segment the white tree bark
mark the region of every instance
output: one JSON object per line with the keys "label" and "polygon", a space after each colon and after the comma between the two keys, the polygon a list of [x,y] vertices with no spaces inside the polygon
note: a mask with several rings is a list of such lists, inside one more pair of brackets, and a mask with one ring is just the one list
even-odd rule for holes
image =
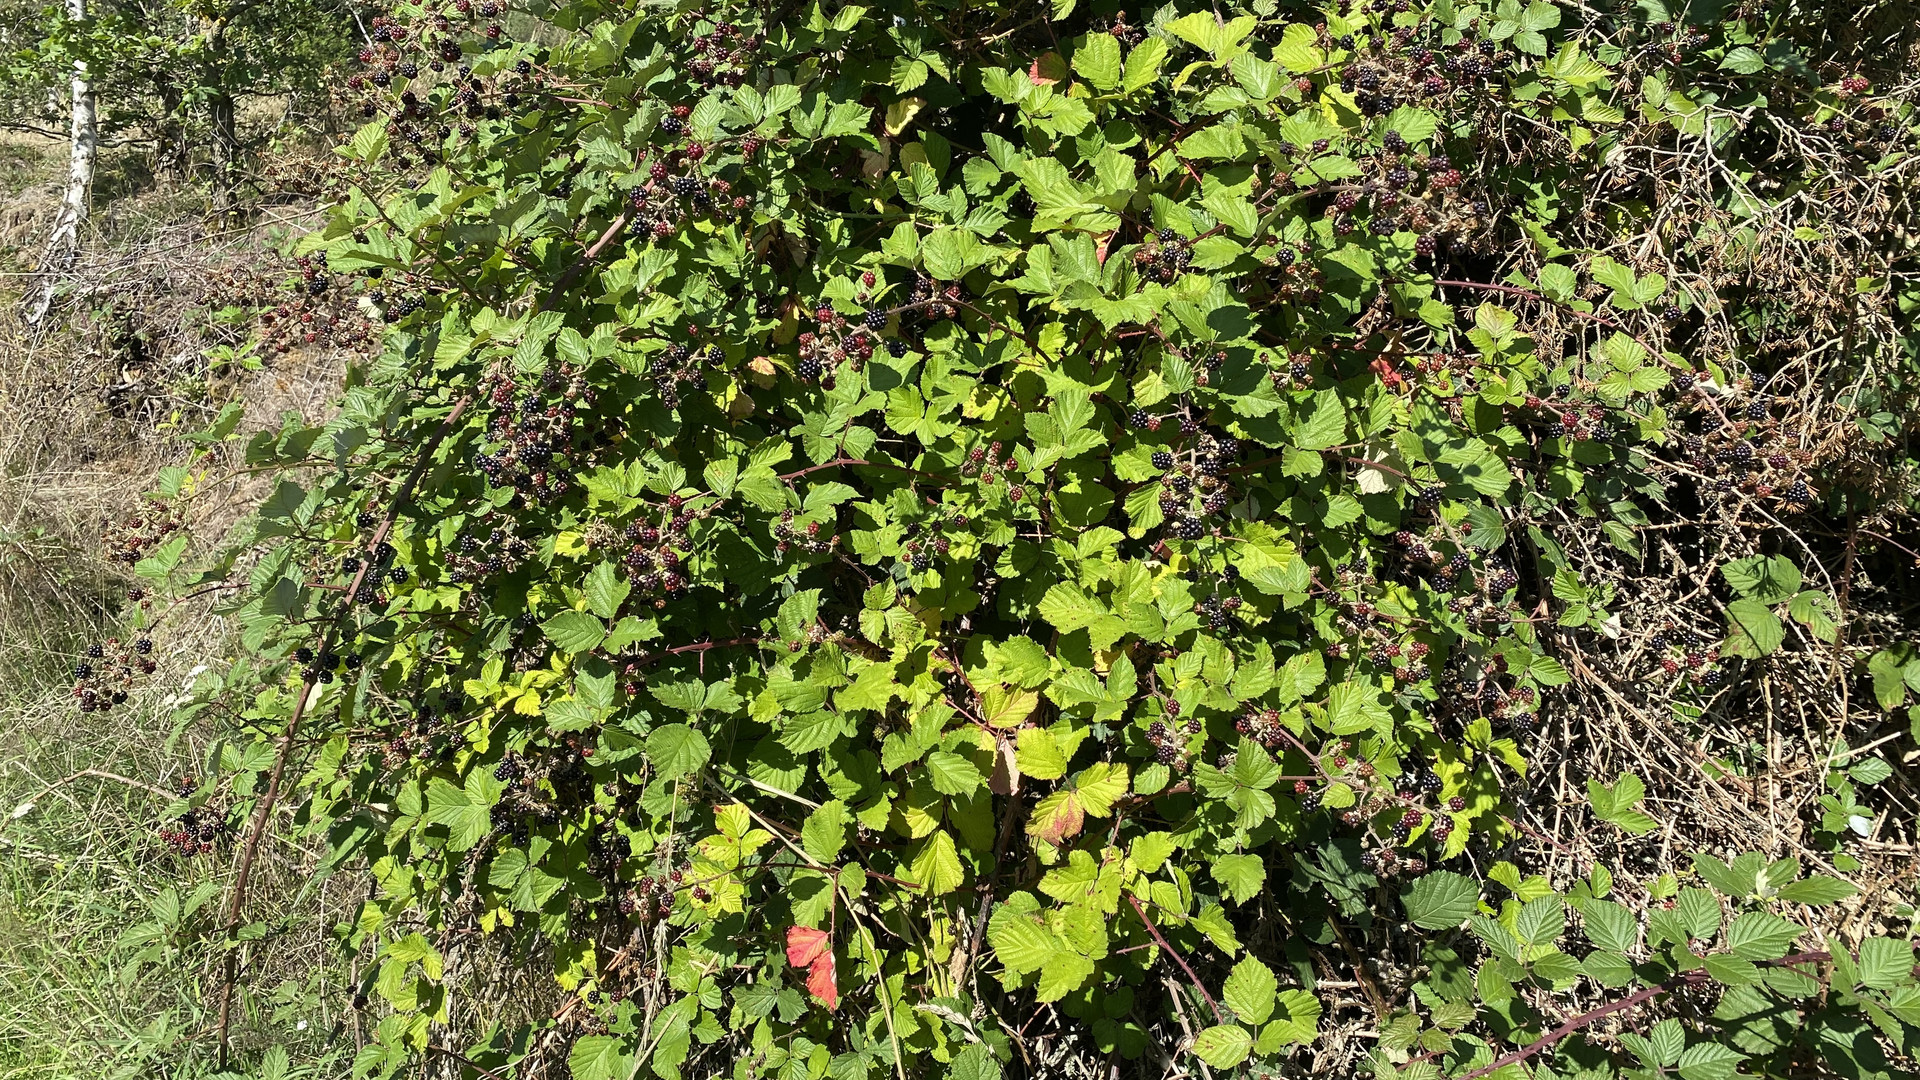
{"label": "white tree bark", "polygon": [[[37,327],[51,311],[61,278],[77,261],[81,228],[87,218],[90,186],[93,178],[98,139],[96,99],[85,62],[75,59],[71,76],[71,144],[67,186],[39,267],[40,282],[29,295],[22,317],[28,327]],[[66,0],[67,16],[76,22],[86,17],[86,0]]]}

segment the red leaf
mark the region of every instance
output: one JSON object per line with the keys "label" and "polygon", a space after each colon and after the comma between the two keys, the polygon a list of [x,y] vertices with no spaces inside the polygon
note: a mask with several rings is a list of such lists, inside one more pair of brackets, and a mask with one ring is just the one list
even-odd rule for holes
{"label": "red leaf", "polygon": [[823,954],[831,955],[831,939],[825,930],[795,925],[787,930],[787,955],[790,965],[797,967],[807,967]]}
{"label": "red leaf", "polygon": [[1028,73],[1031,81],[1040,86],[1053,85],[1069,78],[1070,70],[1066,61],[1058,52],[1050,51],[1033,60]]}
{"label": "red leaf", "polygon": [[829,950],[814,961],[809,971],[807,986],[810,993],[830,1010],[837,1008],[838,997],[835,959],[833,953]]}
{"label": "red leaf", "polygon": [[810,993],[831,1010],[837,1008],[838,998],[835,961],[830,937],[827,932],[814,928],[793,925],[787,931],[787,957],[791,966],[808,968],[807,987]]}

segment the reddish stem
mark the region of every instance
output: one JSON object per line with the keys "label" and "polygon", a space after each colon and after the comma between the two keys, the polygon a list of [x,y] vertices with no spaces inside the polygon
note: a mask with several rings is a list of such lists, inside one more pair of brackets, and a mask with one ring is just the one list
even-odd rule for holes
{"label": "reddish stem", "polygon": [[1148,916],[1144,908],[1137,899],[1129,895],[1129,901],[1155,940],[1175,961],[1185,973],[1192,984],[1212,1009],[1218,1021],[1222,1023],[1226,1023],[1226,1016],[1220,1005],[1213,997],[1184,958],[1164,937]]}

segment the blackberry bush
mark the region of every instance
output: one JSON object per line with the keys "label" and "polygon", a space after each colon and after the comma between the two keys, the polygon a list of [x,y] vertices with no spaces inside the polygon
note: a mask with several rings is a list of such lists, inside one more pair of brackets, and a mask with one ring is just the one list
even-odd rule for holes
{"label": "blackberry bush", "polygon": [[[1502,853],[1560,819],[1530,811],[1534,764],[1566,753],[1564,696],[1601,685],[1585,658],[1621,639],[1621,566],[1642,558],[1647,523],[1753,499],[1812,502],[1772,410],[1729,410],[1735,349],[1690,344],[1659,311],[1677,283],[1589,232],[1617,219],[1588,176],[1641,142],[1700,141],[1749,106],[1824,124],[1843,104],[1829,87],[1779,97],[1758,21],[1715,24],[1706,62],[1632,14],[1580,25],[1554,4],[1169,5],[1134,24],[1113,6],[884,3],[828,9],[538,4],[525,11],[402,6],[386,18],[365,93],[379,115],[341,149],[358,182],[302,247],[335,293],[371,268],[411,289],[332,423],[263,440],[249,457],[286,474],[240,543],[212,560],[258,653],[215,687],[277,738],[307,824],[381,880],[348,934],[386,1011],[358,1071],[397,1076],[460,1037],[462,1068],[611,1076],[1043,1076],[1054,1045],[1130,1076],[1201,1067],[1264,1076],[1305,1069],[1324,1027],[1344,1025],[1342,1075],[1482,1077],[1528,1064],[1571,1076],[1851,1068],[1909,1046],[1915,990],[1904,941],[1808,942],[1782,911],[1844,899],[1851,887],[1782,856],[1695,863],[1712,893],[1661,870],[1526,878]],[[1778,650],[1788,622],[1825,634],[1840,601],[1764,556],[1727,566],[1725,638],[1668,691],[1684,706]],[[457,936],[540,959],[570,1002],[524,1030],[470,1029],[438,945]],[[1574,1004],[1615,992],[1634,1005],[1713,981],[1735,1005],[1659,1020],[1649,1035],[1589,1040]],[[1589,780],[1594,818],[1637,836],[1639,799],[1623,777]],[[1320,974],[1391,968],[1393,996],[1330,993]],[[253,843],[281,793],[279,768],[253,794]],[[404,75],[400,64],[457,52],[471,72]],[[125,543],[137,556],[159,536],[143,519]],[[1808,1015],[1854,1035],[1803,1039]],[[1688,286],[1687,309],[1731,301]],[[1354,937],[1395,957],[1368,967]]]}

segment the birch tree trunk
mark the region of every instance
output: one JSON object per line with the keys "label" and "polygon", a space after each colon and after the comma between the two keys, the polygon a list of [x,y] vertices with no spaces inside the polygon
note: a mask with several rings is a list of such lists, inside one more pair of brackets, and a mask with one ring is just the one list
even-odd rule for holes
{"label": "birch tree trunk", "polygon": [[238,183],[240,150],[236,127],[236,105],[227,85],[227,21],[231,11],[202,16],[203,56],[202,85],[211,91],[208,100],[208,117],[211,133],[212,189],[214,209],[224,215],[231,215],[235,210],[235,191]]}
{"label": "birch tree trunk", "polygon": [[[61,278],[71,269],[78,257],[81,228],[87,218],[90,186],[93,178],[98,139],[96,98],[84,60],[74,60],[70,86],[71,108],[71,137],[68,182],[38,270],[41,281],[28,296],[22,316],[27,327],[37,327],[51,311]],[[86,18],[86,0],[66,0],[67,17],[77,22]]]}

